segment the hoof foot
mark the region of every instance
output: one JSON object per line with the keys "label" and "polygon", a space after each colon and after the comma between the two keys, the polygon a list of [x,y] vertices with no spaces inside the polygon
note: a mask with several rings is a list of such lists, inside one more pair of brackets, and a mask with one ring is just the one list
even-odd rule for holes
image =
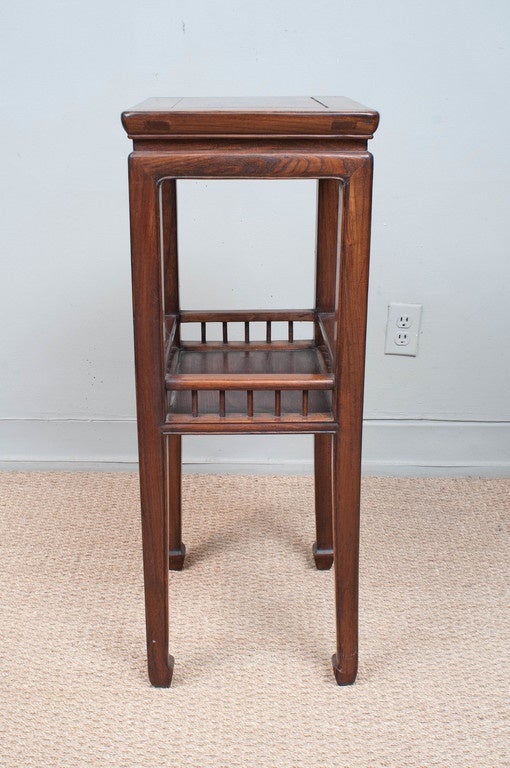
{"label": "hoof foot", "polygon": [[176,550],[169,550],[169,569],[172,570],[178,571],[182,570],[184,562],[186,551],[185,545],[182,543],[180,548]]}
{"label": "hoof foot", "polygon": [[333,550],[329,549],[319,549],[316,543],[314,543],[312,549],[313,554],[317,570],[329,570],[333,563]]}
{"label": "hoof foot", "polygon": [[332,661],[333,669],[335,677],[337,684],[341,686],[346,685],[350,685],[354,683],[356,678],[357,670],[357,660],[354,659],[354,663],[351,669],[348,670],[339,668],[337,661],[337,656],[335,653],[332,657]]}
{"label": "hoof foot", "polygon": [[151,669],[151,665],[149,665],[149,679],[153,687],[164,688],[170,687],[173,674],[174,662],[174,657],[170,655],[168,659],[168,665],[162,670]]}

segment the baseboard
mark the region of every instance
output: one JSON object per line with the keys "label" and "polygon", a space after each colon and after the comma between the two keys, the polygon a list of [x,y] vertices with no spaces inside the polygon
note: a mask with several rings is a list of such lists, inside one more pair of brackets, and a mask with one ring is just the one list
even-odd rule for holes
{"label": "baseboard", "polygon": [[[445,421],[390,419],[371,419],[364,422],[363,472],[370,475],[423,476],[465,476],[510,477],[510,422]],[[136,425],[134,420],[22,419],[0,419],[0,469],[43,470],[133,471],[137,468]],[[312,470],[312,438],[308,436],[201,436],[184,438],[183,459],[186,472],[198,472],[260,474],[309,474]]]}

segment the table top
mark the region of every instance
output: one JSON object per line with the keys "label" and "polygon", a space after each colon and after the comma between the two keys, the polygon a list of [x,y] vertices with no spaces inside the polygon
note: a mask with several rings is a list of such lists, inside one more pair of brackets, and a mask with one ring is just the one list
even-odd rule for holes
{"label": "table top", "polygon": [[370,138],[376,129],[379,121],[378,113],[348,98],[340,96],[294,96],[290,97],[185,97],[150,98],[122,114],[122,122],[129,136],[134,138],[151,137],[204,135],[223,136],[271,135],[276,136],[350,136]]}

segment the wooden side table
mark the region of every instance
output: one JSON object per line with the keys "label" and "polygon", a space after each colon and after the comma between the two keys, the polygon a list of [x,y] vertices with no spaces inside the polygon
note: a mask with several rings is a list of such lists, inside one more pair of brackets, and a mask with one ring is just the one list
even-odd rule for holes
{"label": "wooden side table", "polygon": [[[169,656],[168,568],[181,569],[186,551],[181,539],[181,434],[311,433],[315,435],[316,541],[313,550],[317,568],[330,568],[334,559],[337,643],[332,665],[338,685],[354,683],[357,671],[358,639],[358,563],[361,443],[372,180],[372,158],[366,147],[378,124],[378,113],[344,97],[306,97],[298,98],[162,98],[148,100],[122,115],[123,124],[135,147],[129,159],[130,208],[136,376],[148,667],[151,684],[164,687],[171,684],[173,658]],[[200,312],[180,309],[179,297],[177,239],[177,179],[318,179],[318,188],[315,308]],[[309,340],[299,340],[296,330],[304,322],[314,327]],[[210,341],[210,323],[221,323],[222,341]],[[195,341],[184,341],[180,334],[184,324],[196,329]],[[242,324],[243,340],[232,341],[232,323]],[[253,325],[262,321],[266,330],[263,339],[254,338]],[[276,338],[275,327],[285,320],[285,338]]]}

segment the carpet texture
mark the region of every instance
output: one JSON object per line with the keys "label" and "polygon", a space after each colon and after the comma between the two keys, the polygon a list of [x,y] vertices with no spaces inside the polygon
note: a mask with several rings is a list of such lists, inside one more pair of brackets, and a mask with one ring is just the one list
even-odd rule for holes
{"label": "carpet texture", "polygon": [[503,530],[509,507],[509,481],[477,479],[364,479],[362,501],[360,677],[354,686],[341,688],[335,684],[329,659],[335,647],[332,573],[315,571],[310,549],[313,538],[313,479],[301,477],[188,476],[184,478],[184,529],[188,555],[184,572],[171,574],[171,652],[176,659],[172,688],[165,690],[150,688],[146,675],[138,485],[136,475],[89,473],[4,473],[0,475],[1,614],[0,757],[1,768],[168,768],[280,768],[422,768],[443,767],[504,768],[510,764],[507,748],[508,629],[505,594],[508,541]]}

